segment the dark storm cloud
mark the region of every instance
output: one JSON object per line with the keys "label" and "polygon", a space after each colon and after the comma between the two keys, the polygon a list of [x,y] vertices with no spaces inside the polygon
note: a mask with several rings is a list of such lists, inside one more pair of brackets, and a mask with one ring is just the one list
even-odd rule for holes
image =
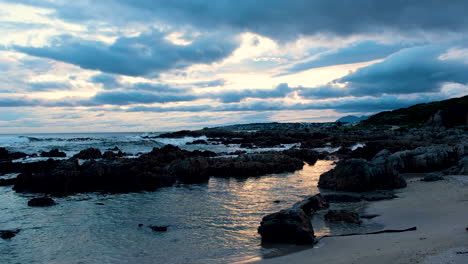
{"label": "dark storm cloud", "polygon": [[33,56],[52,59],[77,65],[85,69],[98,70],[103,72],[135,76],[142,76],[152,74],[156,74],[173,69],[181,69],[194,64],[209,64],[220,60],[230,55],[238,44],[238,39],[222,34],[210,34],[196,38],[190,45],[176,45],[166,40],[162,32],[154,30],[148,33],[143,33],[135,37],[121,37],[112,44],[96,41],[86,40],[68,35],[63,35],[55,37],[48,46],[39,47],[11,46],[15,50]]}
{"label": "dark storm cloud", "polygon": [[197,0],[105,0],[93,2],[91,7],[88,1],[62,2],[55,1],[9,0],[13,2],[18,2],[50,8],[55,10],[54,16],[64,19],[79,22],[90,20],[104,21],[113,24],[126,24],[130,21],[148,23],[160,21],[174,25],[184,26],[190,25],[206,29],[221,29],[228,28],[259,33],[277,39],[293,39],[300,35],[309,35],[319,33],[330,33],[338,35],[348,35],[364,33],[380,33],[384,31],[415,32],[427,31],[438,32],[448,31],[455,32],[466,32],[468,28],[467,4],[466,0],[410,0],[377,1],[373,0],[318,0],[314,1],[306,0],[235,0],[219,0],[215,1]]}
{"label": "dark storm cloud", "polygon": [[384,58],[410,45],[406,44],[382,44],[371,41],[363,41],[361,42],[353,43],[346,47],[341,48],[335,51],[325,52],[320,55],[316,58],[305,62],[299,63],[287,69],[284,73],[277,75],[280,76],[294,73],[310,69],[331,66],[335,65],[365,62]]}
{"label": "dark storm cloud", "polygon": [[[455,83],[464,84],[468,83],[468,65],[461,60],[445,59],[440,58],[447,51],[447,47],[433,46],[418,47],[405,49],[392,55],[382,62],[373,64],[369,66],[361,68],[329,84],[320,87],[301,90],[300,95],[306,98],[333,98],[347,96],[379,96],[385,94],[400,94],[433,93],[439,92],[443,84],[448,83]],[[339,87],[336,83],[344,84],[344,87]]]}

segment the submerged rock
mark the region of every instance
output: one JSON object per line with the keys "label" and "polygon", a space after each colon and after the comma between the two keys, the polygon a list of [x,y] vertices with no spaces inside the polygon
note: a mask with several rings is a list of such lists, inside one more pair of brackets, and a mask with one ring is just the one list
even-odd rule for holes
{"label": "submerged rock", "polygon": [[283,210],[263,217],[258,231],[262,238],[262,242],[278,243],[314,244],[315,240],[314,231],[309,217],[305,214],[303,210],[296,208],[290,208],[292,209]]}
{"label": "submerged rock", "polygon": [[153,231],[160,232],[166,232],[168,230],[168,226],[161,226],[151,225],[147,227],[151,228]]}
{"label": "submerged rock", "polygon": [[5,240],[10,239],[16,236],[20,231],[20,229],[15,229],[17,230],[0,230],[0,237]]}
{"label": "submerged rock", "polygon": [[42,197],[40,198],[34,198],[28,201],[28,206],[36,207],[40,207],[51,206],[56,205],[56,202],[52,199],[48,197]]}
{"label": "submerged rock", "polygon": [[347,210],[331,210],[327,212],[324,217],[326,221],[331,222],[344,222],[349,223],[360,224],[361,222],[359,215],[357,213]]}

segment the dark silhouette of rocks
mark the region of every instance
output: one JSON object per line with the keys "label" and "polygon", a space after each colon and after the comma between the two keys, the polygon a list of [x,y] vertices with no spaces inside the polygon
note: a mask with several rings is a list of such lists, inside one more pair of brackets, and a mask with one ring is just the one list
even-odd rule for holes
{"label": "dark silhouette of rocks", "polygon": [[42,197],[38,198],[34,198],[28,201],[28,206],[37,207],[43,207],[56,205],[56,203],[52,198],[46,197]]}
{"label": "dark silhouette of rocks", "polygon": [[318,194],[295,204],[291,208],[267,215],[262,220],[258,229],[258,233],[262,236],[262,242],[271,243],[283,243],[306,244],[311,244],[315,243],[315,237],[313,228],[311,222],[311,217],[314,212],[328,208],[329,206],[328,202],[324,199],[322,195]]}
{"label": "dark silhouette of rocks", "polygon": [[[39,170],[21,169],[21,173],[17,178],[14,189],[19,192],[36,192],[60,194],[101,191],[114,193],[123,192],[153,191],[161,187],[170,186],[178,182],[195,183],[208,181],[209,177],[234,177],[239,178],[266,175],[264,174],[291,172],[302,168],[305,162],[316,162],[318,155],[311,151],[306,151],[302,154],[298,151],[271,152],[248,154],[243,154],[236,157],[217,157],[216,153],[208,151],[187,151],[171,145],[167,145],[159,149],[155,148],[150,152],[142,155],[138,158],[134,159],[119,158],[114,156],[98,160],[89,160],[80,165],[76,158],[59,161],[52,161]],[[97,153],[97,151],[86,151],[81,153]]]}
{"label": "dark silhouette of rocks", "polygon": [[74,155],[74,158],[87,160],[90,159],[98,159],[102,158],[102,154],[100,150],[95,148],[89,148],[79,152],[78,154]]}
{"label": "dark silhouette of rocks", "polygon": [[0,147],[0,162],[3,161],[9,161],[18,159],[23,158],[29,156],[25,153],[19,152],[11,152],[6,149],[7,148]]}
{"label": "dark silhouette of rocks", "polygon": [[334,169],[321,175],[320,177],[318,186],[321,188],[343,191],[360,192],[370,191],[380,189],[392,189],[405,187],[407,182],[395,171],[384,166],[380,166],[371,162],[369,162],[363,159],[351,159],[349,160],[339,161]]}
{"label": "dark silhouette of rocks", "polygon": [[263,217],[258,231],[262,238],[262,242],[277,243],[313,244],[315,241],[315,237],[313,228],[309,218],[302,209],[295,208],[284,210]]}
{"label": "dark silhouette of rocks", "polygon": [[65,157],[67,156],[66,153],[62,152],[58,149],[54,149],[47,152],[41,152],[40,156],[43,157]]}
{"label": "dark silhouette of rocks", "polygon": [[0,186],[10,186],[15,184],[16,182],[16,178],[11,178],[9,179],[0,179]]}

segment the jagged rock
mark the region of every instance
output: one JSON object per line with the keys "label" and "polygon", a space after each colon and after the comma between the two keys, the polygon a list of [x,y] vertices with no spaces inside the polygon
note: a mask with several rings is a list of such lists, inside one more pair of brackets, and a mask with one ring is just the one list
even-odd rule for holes
{"label": "jagged rock", "polygon": [[15,229],[17,230],[0,230],[0,237],[5,240],[10,239],[16,236],[20,231],[20,229]]}
{"label": "jagged rock", "polygon": [[11,152],[6,149],[7,148],[0,147],[0,161],[9,161],[26,157],[28,156],[27,154],[20,152]]}
{"label": "jagged rock", "polygon": [[54,149],[47,152],[41,152],[40,156],[43,157],[65,157],[67,156],[66,153],[62,152],[58,149]]}
{"label": "jagged rock", "polygon": [[457,164],[459,160],[464,153],[464,147],[460,145],[456,146],[440,145],[433,145],[435,146],[421,147],[411,150],[401,151],[393,154],[388,157],[387,162],[388,166],[395,168],[401,173],[412,172],[429,172],[438,171],[449,168]]}
{"label": "jagged rock", "polygon": [[386,169],[388,167],[376,165],[363,159],[349,159],[351,160],[339,161],[334,169],[321,175],[320,177],[318,186],[321,188],[343,191],[359,192],[370,191],[380,189],[391,189],[405,187],[406,185],[405,180],[392,170]]}
{"label": "jagged rock", "polygon": [[263,217],[258,231],[262,238],[262,242],[279,243],[311,244],[315,242],[314,230],[310,221],[309,217],[305,214],[303,210],[296,208],[290,208],[292,209],[283,210]]}
{"label": "jagged rock", "polygon": [[125,156],[125,153],[124,153],[119,150],[117,153],[116,153],[112,151],[107,151],[102,154],[102,158],[108,160],[112,160]]}
{"label": "jagged rock", "polygon": [[360,224],[361,222],[359,215],[357,213],[347,210],[329,210],[326,215],[325,213],[324,219],[329,222],[344,222],[349,223]]}
{"label": "jagged rock", "polygon": [[34,198],[28,201],[28,206],[39,207],[52,206],[56,204],[56,202],[52,199],[48,197],[43,197],[39,198]]}
{"label": "jagged rock", "polygon": [[309,198],[294,204],[292,208],[299,210],[302,210],[305,214],[310,216],[311,215],[315,212],[321,210],[327,209],[329,206],[328,202],[325,199],[320,193]]}
{"label": "jagged rock", "polygon": [[74,158],[87,160],[90,159],[97,159],[102,158],[102,154],[100,150],[95,148],[89,148],[79,152],[78,154],[74,155]]}

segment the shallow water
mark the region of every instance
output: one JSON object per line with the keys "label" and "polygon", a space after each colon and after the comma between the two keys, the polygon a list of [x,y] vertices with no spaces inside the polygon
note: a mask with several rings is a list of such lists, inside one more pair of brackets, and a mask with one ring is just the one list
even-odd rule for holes
{"label": "shallow water", "polygon": [[[111,195],[86,194],[56,199],[59,205],[46,208],[27,207],[27,202],[31,195],[24,195],[13,192],[10,187],[0,187],[0,217],[1,229],[23,229],[16,237],[9,241],[0,241],[0,263],[230,263],[278,253],[286,249],[281,247],[262,248],[257,230],[261,218],[266,214],[285,208],[302,199],[317,192],[316,186],[319,175],[333,166],[331,161],[319,161],[313,166],[306,165],[303,170],[288,174],[273,175],[242,180],[235,179],[213,178],[206,184],[182,185],[161,189],[155,192]],[[146,225],[169,225],[169,231],[160,233],[152,231]],[[137,227],[141,223],[145,227]],[[282,202],[274,203],[275,199]]]}

